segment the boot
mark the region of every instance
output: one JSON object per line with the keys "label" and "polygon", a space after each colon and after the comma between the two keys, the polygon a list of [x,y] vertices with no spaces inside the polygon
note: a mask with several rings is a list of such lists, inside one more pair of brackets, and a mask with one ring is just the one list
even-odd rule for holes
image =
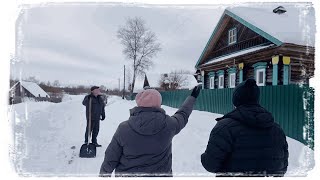
{"label": "boot", "polygon": [[97,143],[92,143],[97,147],[101,147],[103,146]]}

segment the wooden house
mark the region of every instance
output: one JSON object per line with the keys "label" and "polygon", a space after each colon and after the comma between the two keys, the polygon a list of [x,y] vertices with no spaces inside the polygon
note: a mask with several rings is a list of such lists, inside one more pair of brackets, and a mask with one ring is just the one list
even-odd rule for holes
{"label": "wooden house", "polygon": [[311,3],[304,3],[299,5],[295,5],[283,3],[283,6],[272,4],[262,4],[258,7],[250,7],[240,6],[227,8],[223,13],[204,49],[195,66],[197,79],[203,82],[203,88],[209,89],[224,88],[232,88],[244,80],[250,78],[255,78],[258,86],[298,84],[308,84],[310,78],[314,76],[315,14]]}

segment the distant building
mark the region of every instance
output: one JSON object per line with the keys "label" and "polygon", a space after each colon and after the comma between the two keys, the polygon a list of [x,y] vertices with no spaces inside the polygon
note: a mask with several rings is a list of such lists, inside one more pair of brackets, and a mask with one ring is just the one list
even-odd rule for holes
{"label": "distant building", "polygon": [[19,81],[11,87],[10,92],[10,97],[22,97],[39,98],[50,98],[50,96],[37,84],[33,82],[21,81]]}
{"label": "distant building", "polygon": [[145,77],[143,87],[144,89],[149,88],[150,88],[149,82],[146,74]]}

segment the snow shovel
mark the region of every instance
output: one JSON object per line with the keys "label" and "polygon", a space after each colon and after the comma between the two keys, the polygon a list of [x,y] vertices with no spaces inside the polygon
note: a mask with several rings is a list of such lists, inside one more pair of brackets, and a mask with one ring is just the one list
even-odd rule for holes
{"label": "snow shovel", "polygon": [[88,141],[87,143],[82,145],[80,149],[80,155],[79,153],[80,158],[92,158],[96,157],[96,147],[93,143],[89,143],[89,142],[91,138],[91,112],[92,100],[90,97],[89,102],[89,117],[88,124],[89,122],[88,127]]}

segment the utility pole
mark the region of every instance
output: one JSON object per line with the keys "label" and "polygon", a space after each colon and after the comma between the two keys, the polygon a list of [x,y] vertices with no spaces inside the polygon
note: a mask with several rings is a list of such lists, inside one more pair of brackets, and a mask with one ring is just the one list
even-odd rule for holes
{"label": "utility pole", "polygon": [[124,66],[124,76],[123,89],[123,94],[122,99],[124,99],[125,93],[125,64]]}
{"label": "utility pole", "polygon": [[120,78],[118,78],[119,91],[119,96],[120,94],[121,91],[120,90]]}

